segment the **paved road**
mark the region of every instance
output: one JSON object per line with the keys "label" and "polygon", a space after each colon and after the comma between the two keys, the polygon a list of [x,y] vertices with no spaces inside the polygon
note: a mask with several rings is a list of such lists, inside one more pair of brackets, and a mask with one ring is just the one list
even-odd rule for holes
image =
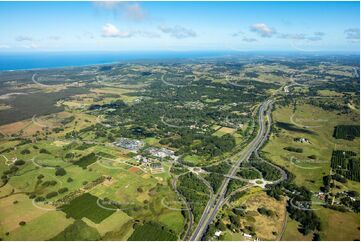
{"label": "paved road", "polygon": [[[224,201],[227,188],[230,178],[226,177],[223,181],[218,193],[213,196],[209,201],[196,228],[193,233],[190,239],[192,241],[197,241],[202,239],[202,237],[206,231],[208,226],[213,220]],[[249,159],[253,152],[259,149],[268,137],[267,129],[266,129],[264,120],[265,112],[270,106],[272,102],[271,100],[267,100],[260,105],[259,112],[258,122],[260,127],[256,136],[253,140],[245,149],[240,152],[240,157],[235,164],[229,171],[226,175],[229,176],[233,176],[235,175],[240,164],[242,162]]]}
{"label": "paved road", "polygon": [[186,206],[187,207],[188,217],[189,220],[187,230],[184,235],[183,240],[187,240],[189,238],[193,224],[194,219],[191,211],[191,207],[190,205],[182,194],[181,195],[177,189],[177,180],[180,175],[178,175],[173,179],[172,184],[173,189],[174,189],[178,196]]}

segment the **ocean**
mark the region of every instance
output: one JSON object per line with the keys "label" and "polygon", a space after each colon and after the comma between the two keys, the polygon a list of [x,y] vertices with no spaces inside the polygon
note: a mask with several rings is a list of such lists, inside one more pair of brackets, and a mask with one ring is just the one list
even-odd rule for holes
{"label": "ocean", "polygon": [[48,52],[26,53],[0,53],[0,71],[9,70],[24,70],[35,69],[56,68],[76,66],[81,66],[101,64],[124,62],[140,60],[158,60],[182,58],[196,58],[218,56],[227,55],[229,52],[205,52],[200,52]]}

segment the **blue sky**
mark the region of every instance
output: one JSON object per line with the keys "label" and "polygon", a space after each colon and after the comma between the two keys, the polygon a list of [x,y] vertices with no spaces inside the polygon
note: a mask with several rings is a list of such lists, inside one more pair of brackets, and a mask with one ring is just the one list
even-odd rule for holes
{"label": "blue sky", "polygon": [[359,51],[360,22],[359,2],[0,2],[0,52],[11,51],[166,51],[218,50],[261,51],[263,50],[273,51]]}

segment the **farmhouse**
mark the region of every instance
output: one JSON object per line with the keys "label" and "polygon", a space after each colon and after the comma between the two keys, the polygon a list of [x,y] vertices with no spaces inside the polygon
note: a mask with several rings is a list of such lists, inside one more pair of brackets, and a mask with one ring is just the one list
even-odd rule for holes
{"label": "farmhouse", "polygon": [[246,238],[252,238],[252,235],[245,233],[243,233],[243,236]]}
{"label": "farmhouse", "polygon": [[304,143],[310,143],[310,141],[306,138],[295,138],[294,140],[295,142]]}
{"label": "farmhouse", "polygon": [[216,231],[215,234],[215,236],[219,237],[220,236],[222,232],[220,231]]}

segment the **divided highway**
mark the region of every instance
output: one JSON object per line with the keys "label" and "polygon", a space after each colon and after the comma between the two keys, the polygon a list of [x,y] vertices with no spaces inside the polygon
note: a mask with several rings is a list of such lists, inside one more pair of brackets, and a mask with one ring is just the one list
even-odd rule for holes
{"label": "divided highway", "polygon": [[[237,170],[242,162],[248,160],[254,151],[258,151],[258,150],[267,139],[269,132],[269,128],[265,127],[266,123],[264,118],[268,109],[267,116],[269,116],[272,105],[272,100],[267,100],[260,105],[258,119],[259,128],[258,132],[256,136],[248,146],[239,153],[240,157],[237,161],[232,167],[226,175],[231,177],[236,175]],[[190,239],[192,241],[197,241],[201,240],[209,225],[213,220],[219,210],[222,206],[225,198],[225,192],[226,194],[228,184],[231,178],[226,177],[223,181],[218,191],[210,200],[205,208],[201,218]],[[270,123],[266,126],[270,127]],[[271,119],[268,120],[271,122]]]}

